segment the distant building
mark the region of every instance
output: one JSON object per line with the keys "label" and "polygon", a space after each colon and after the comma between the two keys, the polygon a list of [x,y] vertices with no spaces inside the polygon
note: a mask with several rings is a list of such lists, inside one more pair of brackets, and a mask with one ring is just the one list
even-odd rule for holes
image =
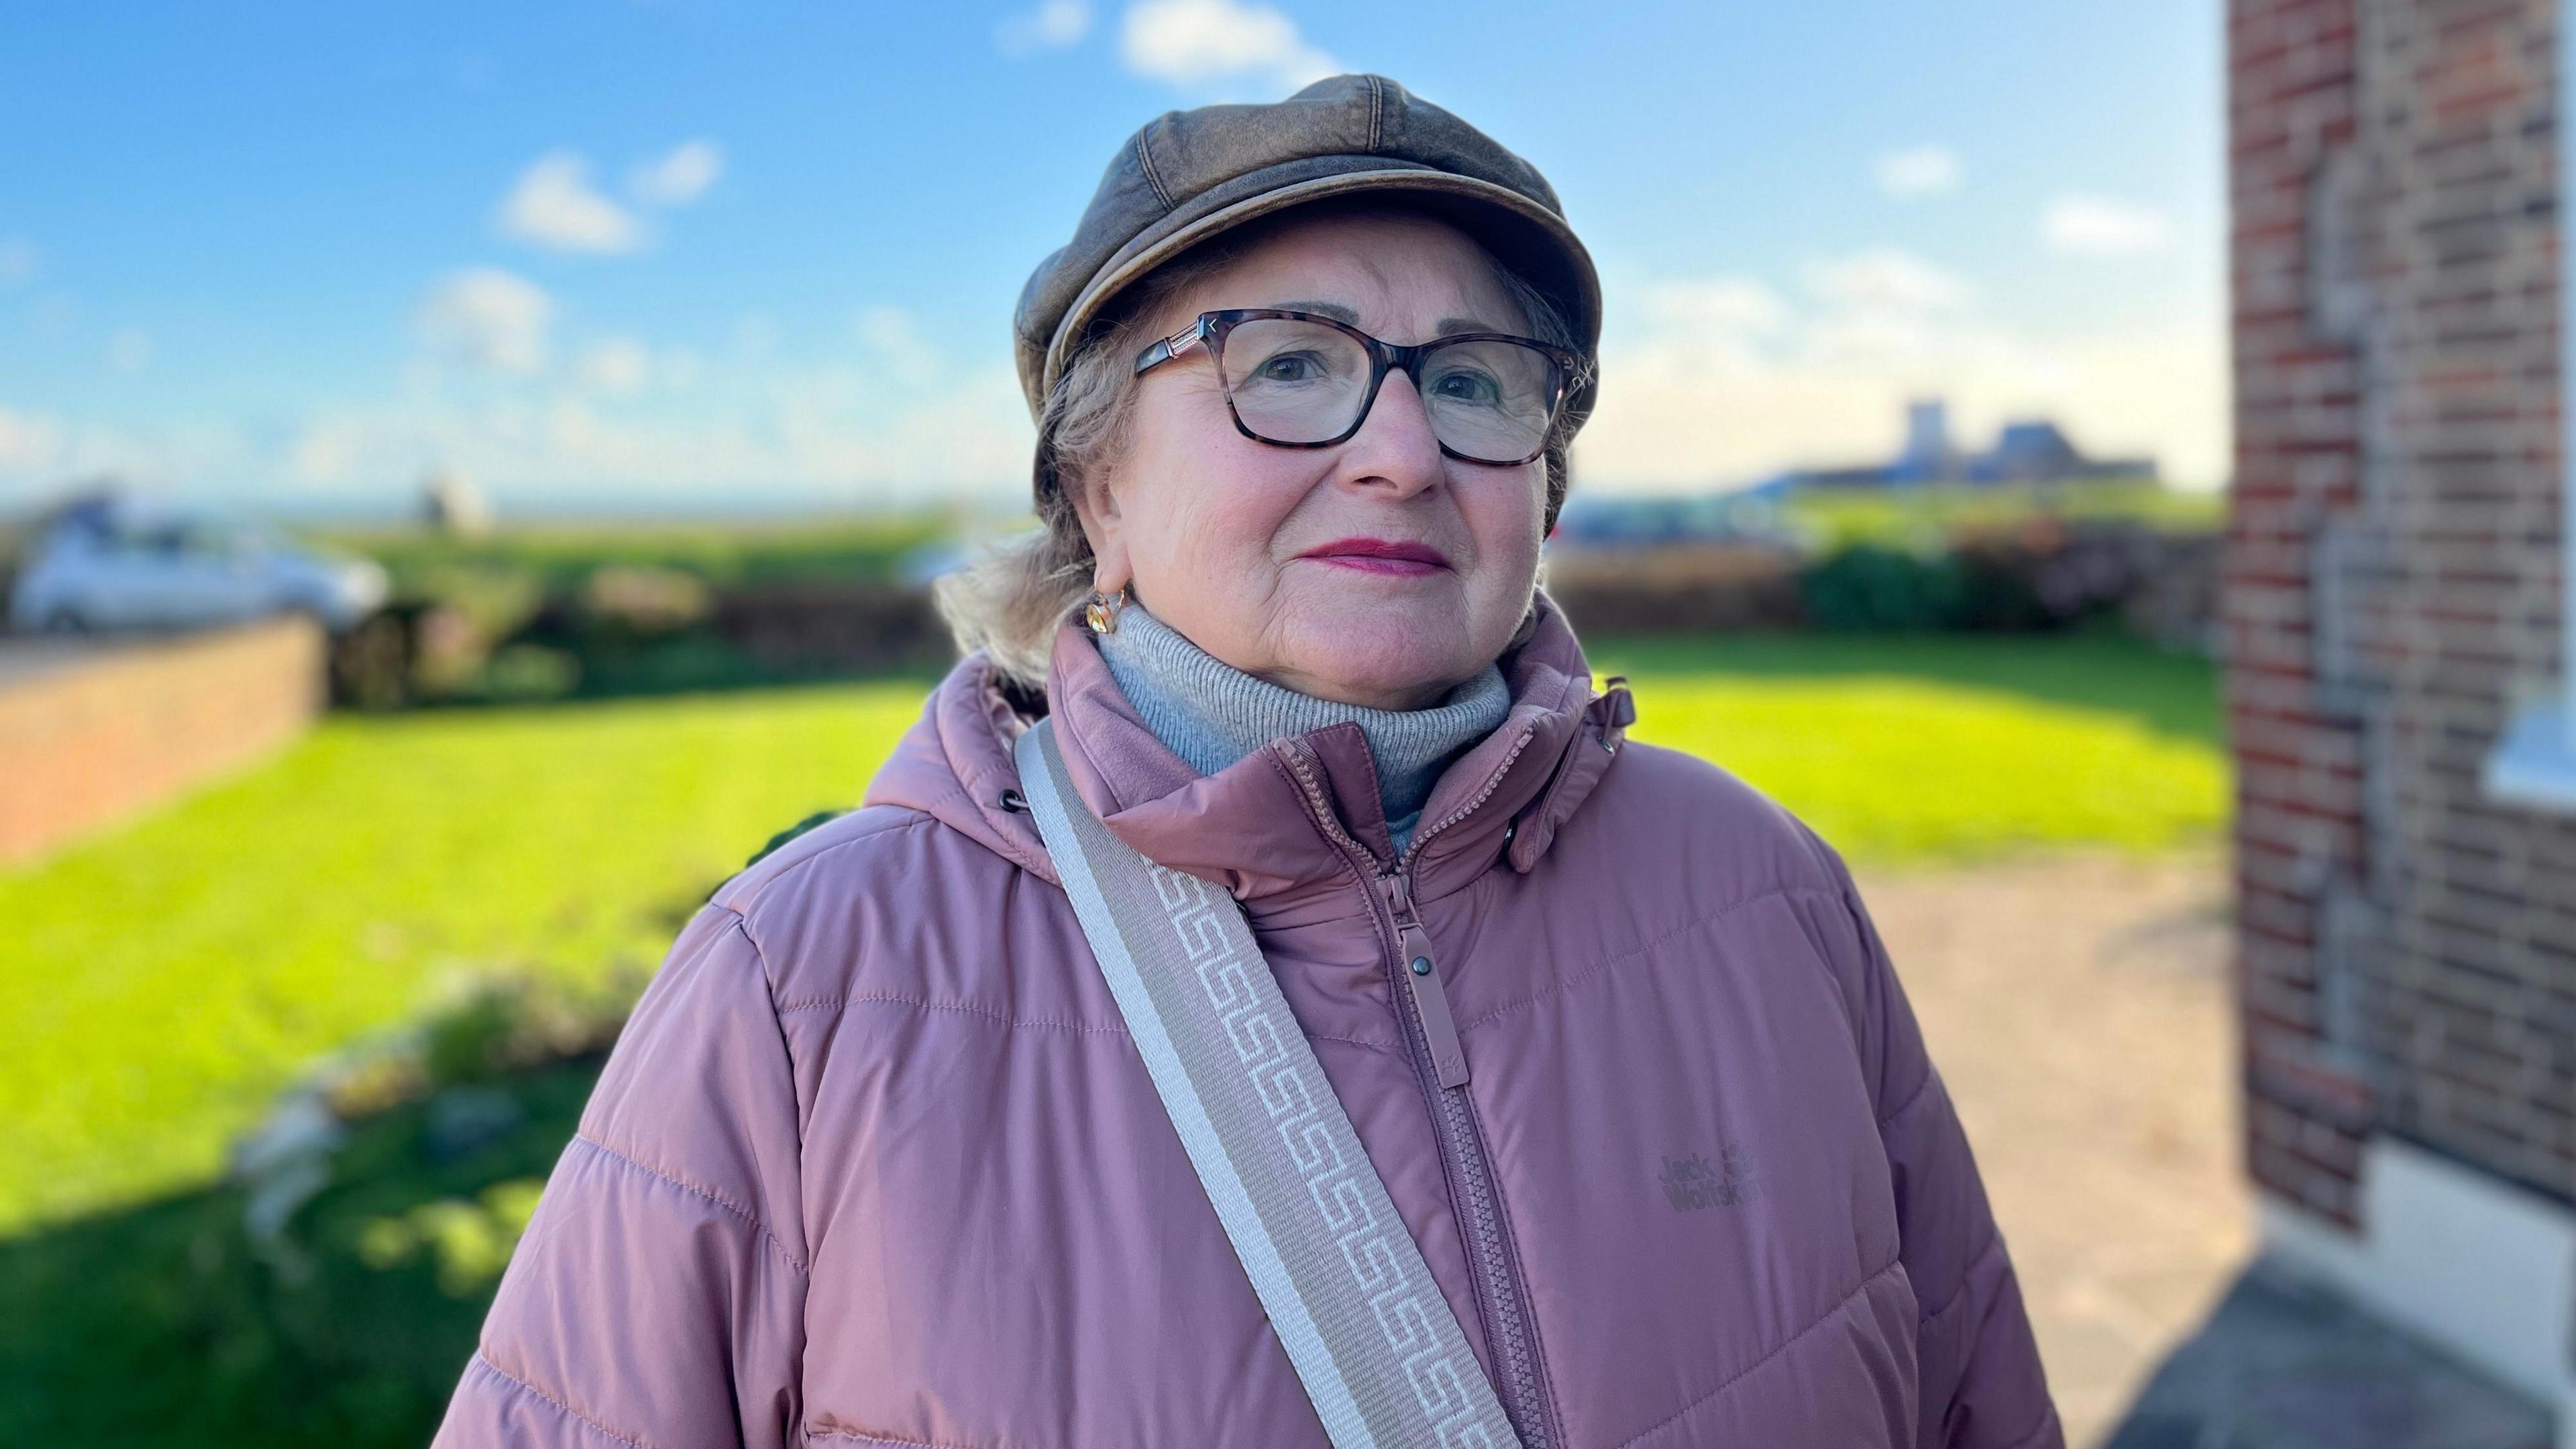
{"label": "distant building", "polygon": [[451,469],[438,469],[429,474],[422,483],[423,521],[434,530],[457,537],[483,537],[491,531],[493,519],[491,507],[483,492],[462,474]]}
{"label": "distant building", "polygon": [[1979,477],[1996,481],[2034,481],[2153,472],[2153,460],[2115,460],[2095,461],[2086,459],[2053,423],[2042,421],[2007,423],[1992,450],[1979,460]]}
{"label": "distant building", "polygon": [[1863,488],[1948,483],[1983,484],[2065,482],[2116,478],[2154,480],[2159,477],[2158,462],[2152,457],[2093,459],[2082,453],[2053,421],[2036,419],[2007,422],[1991,450],[1964,455],[1950,443],[1946,402],[1932,397],[1908,405],[1905,443],[1897,457],[1887,463],[1852,467],[1789,470],[1766,482],[1762,490],[1774,494],[1804,487]]}
{"label": "distant building", "polygon": [[1934,479],[1952,476],[1961,462],[1949,439],[1946,403],[1940,398],[1916,400],[1908,404],[1905,448],[1895,467],[1910,479]]}

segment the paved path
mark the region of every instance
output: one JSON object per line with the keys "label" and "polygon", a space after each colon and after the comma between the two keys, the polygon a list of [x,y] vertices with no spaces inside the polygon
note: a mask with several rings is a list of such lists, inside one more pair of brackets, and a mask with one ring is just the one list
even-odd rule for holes
{"label": "paved path", "polygon": [[2227,989],[2227,888],[2223,857],[2214,852],[2165,857],[2059,857],[1957,870],[1864,874],[1861,885],[1966,1126],[2019,1272],[2055,1394],[2075,1449],[2102,1444],[2160,1362],[2197,1329],[2234,1282],[2254,1247],[2249,1193],[2238,1168],[2235,1036]]}
{"label": "paved path", "polygon": [[2555,1439],[2547,1410],[2460,1368],[2335,1300],[2263,1269],[2241,1277],[2211,1321],[2164,1364],[2112,1439],[2109,1449],[2549,1449]]}
{"label": "paved path", "polygon": [[2224,859],[2215,853],[2151,858],[2057,857],[1953,871],[1877,874],[1861,883],[1970,1136],[2016,1263],[2071,1449],[2547,1449],[2548,1414],[2331,1299],[2247,1265],[2255,1247],[2249,1191],[2238,1168],[2239,1110]]}

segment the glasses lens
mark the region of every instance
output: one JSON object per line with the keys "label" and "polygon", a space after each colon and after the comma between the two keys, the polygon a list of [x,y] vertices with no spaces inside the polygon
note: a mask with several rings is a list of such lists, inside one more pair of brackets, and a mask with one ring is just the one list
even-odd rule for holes
{"label": "glasses lens", "polygon": [[1423,359],[1417,384],[1437,438],[1450,450],[1473,461],[1516,463],[1538,452],[1547,434],[1561,390],[1558,365],[1548,354],[1517,342],[1478,339],[1439,347]]}
{"label": "glasses lens", "polygon": [[1313,443],[1331,440],[1348,430],[1355,420],[1371,373],[1366,349],[1355,338],[1324,325],[1292,319],[1258,318],[1237,323],[1223,342],[1221,365],[1227,394],[1241,423],[1262,439],[1285,443]]}

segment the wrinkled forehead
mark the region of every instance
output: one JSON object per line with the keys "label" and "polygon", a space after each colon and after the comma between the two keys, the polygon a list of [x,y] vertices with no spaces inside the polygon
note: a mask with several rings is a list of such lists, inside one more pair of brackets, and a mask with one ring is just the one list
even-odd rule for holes
{"label": "wrinkled forehead", "polygon": [[1483,330],[1526,332],[1530,322],[1501,283],[1494,259],[1463,230],[1432,217],[1396,212],[1329,213],[1289,217],[1251,237],[1228,263],[1176,293],[1164,311],[1174,331],[1202,311],[1242,307],[1287,307],[1330,315],[1392,342],[1407,343],[1453,332]]}

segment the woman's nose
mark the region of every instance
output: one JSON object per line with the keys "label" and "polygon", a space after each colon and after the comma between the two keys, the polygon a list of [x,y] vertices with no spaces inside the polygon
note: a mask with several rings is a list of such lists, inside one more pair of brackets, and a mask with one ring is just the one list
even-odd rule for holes
{"label": "woman's nose", "polygon": [[1438,482],[1444,475],[1443,456],[1430,418],[1408,371],[1389,372],[1359,431],[1344,446],[1340,460],[1345,479],[1357,485],[1386,488],[1402,498]]}

